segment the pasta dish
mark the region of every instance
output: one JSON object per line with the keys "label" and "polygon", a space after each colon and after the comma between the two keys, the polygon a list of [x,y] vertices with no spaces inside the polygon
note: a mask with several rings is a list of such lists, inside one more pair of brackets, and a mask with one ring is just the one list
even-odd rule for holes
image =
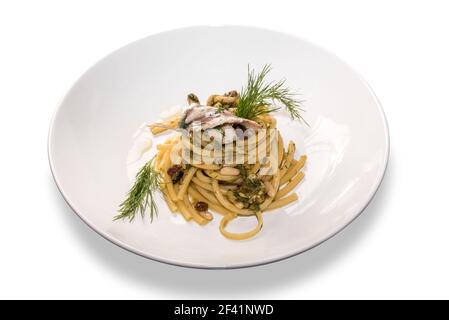
{"label": "pasta dish", "polygon": [[[181,113],[165,121],[153,123],[148,128],[153,135],[167,135],[167,140],[156,146],[157,150],[156,156],[146,163],[137,174],[135,182],[126,199],[120,206],[119,213],[114,219],[133,219],[137,213],[143,215],[148,211],[152,220],[157,213],[155,193],[160,191],[171,212],[182,215],[185,220],[194,222],[200,225],[206,225],[214,219],[220,219],[219,230],[224,237],[234,240],[243,240],[253,237],[262,230],[264,213],[283,207],[298,200],[298,195],[293,190],[304,178],[303,170],[307,159],[306,155],[295,156],[297,149],[293,141],[283,141],[281,130],[277,126],[275,111],[285,109],[291,118],[306,122],[301,115],[302,111],[301,103],[285,84],[285,80],[270,82],[265,79],[272,68],[268,64],[258,73],[248,68],[248,79],[246,85],[239,92],[234,90],[221,95],[211,94],[203,105],[194,93],[187,96],[188,107]],[[258,220],[255,229],[240,233],[231,232],[226,228],[231,221],[253,215]]]}

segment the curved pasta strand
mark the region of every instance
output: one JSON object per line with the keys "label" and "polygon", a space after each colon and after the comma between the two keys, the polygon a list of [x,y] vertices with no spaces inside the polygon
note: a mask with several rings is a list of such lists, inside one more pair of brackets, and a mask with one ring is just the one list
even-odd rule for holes
{"label": "curved pasta strand", "polygon": [[199,186],[197,186],[196,189],[207,201],[209,203],[213,203],[219,205],[220,203],[213,193]]}
{"label": "curved pasta strand", "polygon": [[304,177],[304,173],[303,172],[299,172],[294,178],[290,180],[290,182],[281,189],[278,192],[275,196],[275,200],[277,200],[283,197],[289,193],[291,191],[301,182]]}
{"label": "curved pasta strand", "polygon": [[286,197],[277,200],[273,202],[268,206],[264,212],[270,211],[276,209],[283,207],[289,204],[298,200],[298,196],[296,193],[292,193]]}
{"label": "curved pasta strand", "polygon": [[197,169],[198,168],[192,167],[188,169],[188,171],[183,180],[180,186],[179,191],[177,197],[178,200],[183,200],[184,195],[187,190],[187,188],[189,184]]}
{"label": "curved pasta strand", "polygon": [[200,180],[205,183],[211,183],[211,178],[203,174],[202,170],[198,170],[196,173],[196,177]]}
{"label": "curved pasta strand", "polygon": [[254,212],[248,209],[240,209],[238,208],[223,196],[219,188],[218,182],[217,180],[213,180],[212,184],[214,191],[214,193],[219,202],[226,208],[232,212],[233,212],[240,215],[252,215],[255,213]]}
{"label": "curved pasta strand", "polygon": [[226,227],[230,221],[234,220],[237,216],[238,215],[233,214],[229,214],[223,217],[220,223],[220,231],[226,238],[234,240],[245,240],[255,236],[258,232],[259,233],[263,226],[263,220],[262,213],[259,211],[255,213],[258,223],[256,227],[252,230],[247,232],[239,233],[234,233],[227,231],[226,232]]}
{"label": "curved pasta strand", "polygon": [[205,171],[205,172],[208,176],[214,180],[217,180],[229,182],[234,182],[242,177],[238,176],[232,176],[222,175],[216,171],[206,170]]}
{"label": "curved pasta strand", "polygon": [[167,191],[168,195],[173,202],[176,202],[177,200],[177,194],[174,188],[172,181],[170,177],[166,171],[163,171],[161,174],[164,182],[163,186],[164,185]]}
{"label": "curved pasta strand", "polygon": [[307,156],[303,155],[290,169],[288,169],[281,179],[280,184],[282,185],[289,181],[297,172],[303,168],[307,159]]}
{"label": "curved pasta strand", "polygon": [[282,161],[284,157],[284,145],[282,137],[279,130],[277,130],[278,140],[278,166],[280,167],[282,163]]}
{"label": "curved pasta strand", "polygon": [[199,225],[203,225],[209,222],[210,221],[206,219],[197,213],[197,212],[193,207],[187,194],[185,194],[183,198],[183,202],[184,202],[186,208],[191,215],[194,221],[198,223]]}
{"label": "curved pasta strand", "polygon": [[166,201],[169,208],[172,213],[174,213],[178,211],[178,208],[176,204],[169,195],[167,189],[162,189],[162,191],[165,201]]}
{"label": "curved pasta strand", "polygon": [[[204,182],[200,180],[196,177],[193,177],[192,180],[193,183],[198,186],[209,191],[215,192],[214,191],[212,184],[210,182],[209,184]],[[226,190],[222,190],[220,187],[220,192],[224,194],[228,191]]]}
{"label": "curved pasta strand", "polygon": [[218,170],[222,167],[221,166],[214,164],[203,164],[205,163],[198,164],[194,164],[192,163],[191,165],[199,169],[206,170]]}
{"label": "curved pasta strand", "polygon": [[188,187],[188,192],[192,197],[204,202],[208,203],[208,205],[212,210],[221,214],[226,215],[231,213],[233,213],[228,210],[220,205],[218,205],[213,203],[209,203],[207,199],[198,192],[196,188],[192,185]]}
{"label": "curved pasta strand", "polygon": [[[277,192],[279,188],[280,178],[280,171],[278,171],[274,176],[272,180],[273,180],[272,185],[274,190]],[[275,197],[269,197],[260,205],[260,209],[263,211],[264,210],[273,202],[274,198]]]}

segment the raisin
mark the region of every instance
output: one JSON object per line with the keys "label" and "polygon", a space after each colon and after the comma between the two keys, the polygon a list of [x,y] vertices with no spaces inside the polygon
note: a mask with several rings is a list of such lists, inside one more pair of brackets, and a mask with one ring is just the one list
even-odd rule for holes
{"label": "raisin", "polygon": [[200,201],[198,201],[194,206],[195,209],[199,212],[204,212],[208,210],[208,204],[204,202]]}
{"label": "raisin", "polygon": [[179,165],[174,165],[168,169],[167,172],[170,176],[172,176],[178,172],[178,171],[182,170],[182,167]]}
{"label": "raisin", "polygon": [[173,183],[176,183],[180,181],[184,174],[184,172],[181,166],[179,165],[174,165],[167,170],[168,175],[171,177]]}

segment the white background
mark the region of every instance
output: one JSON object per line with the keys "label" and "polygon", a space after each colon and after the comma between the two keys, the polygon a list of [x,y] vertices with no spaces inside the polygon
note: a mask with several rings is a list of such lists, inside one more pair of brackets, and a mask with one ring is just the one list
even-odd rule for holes
{"label": "white background", "polygon": [[[0,298],[129,298],[164,299],[245,298],[282,299],[305,298],[449,298],[449,217],[448,202],[449,154],[447,140],[449,132],[449,8],[446,1],[256,1],[126,1],[79,1],[0,1],[0,137],[2,153],[0,171],[1,218],[0,227]],[[53,182],[47,161],[46,144],[49,123],[59,100],[77,78],[91,65],[110,52],[132,41],[160,31],[198,24],[239,24],[259,26],[292,33],[326,47],[348,62],[366,78],[382,102],[389,122],[391,138],[391,157],[385,179],[372,203],[354,223],[328,242],[304,254],[279,263],[255,268],[226,271],[208,271],[179,268],[150,261],[120,249],[91,231],[66,205]]]}

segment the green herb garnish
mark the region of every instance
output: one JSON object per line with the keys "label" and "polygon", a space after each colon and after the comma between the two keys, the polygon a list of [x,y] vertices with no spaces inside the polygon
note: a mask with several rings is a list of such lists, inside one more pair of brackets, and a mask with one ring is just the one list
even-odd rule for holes
{"label": "green herb garnish", "polygon": [[277,102],[283,105],[292,119],[297,119],[307,124],[307,123],[301,115],[304,111],[301,106],[302,101],[297,99],[297,94],[291,92],[291,91],[285,84],[285,79],[275,82],[267,82],[266,79],[267,74],[271,71],[271,65],[265,65],[260,73],[256,74],[255,71],[248,66],[248,78],[246,86],[242,89],[235,115],[244,118],[253,120],[258,116],[270,113],[279,109],[279,107],[272,107],[273,103]]}
{"label": "green herb garnish", "polygon": [[244,208],[248,208],[257,212],[260,208],[260,204],[264,202],[266,198],[266,193],[264,189],[263,182],[259,179],[252,175],[253,176],[246,177],[238,188],[238,189],[233,192],[233,196],[240,202],[244,205]]}
{"label": "green herb garnish", "polygon": [[124,202],[120,204],[119,211],[119,215],[115,216],[113,220],[123,219],[127,218],[131,221],[134,219],[136,214],[140,212],[143,219],[146,209],[150,208],[150,217],[152,222],[155,215],[157,216],[157,208],[154,197],[154,193],[159,190],[160,182],[160,176],[154,169],[152,165],[154,158],[143,166],[137,174],[135,183],[128,193],[127,199]]}

